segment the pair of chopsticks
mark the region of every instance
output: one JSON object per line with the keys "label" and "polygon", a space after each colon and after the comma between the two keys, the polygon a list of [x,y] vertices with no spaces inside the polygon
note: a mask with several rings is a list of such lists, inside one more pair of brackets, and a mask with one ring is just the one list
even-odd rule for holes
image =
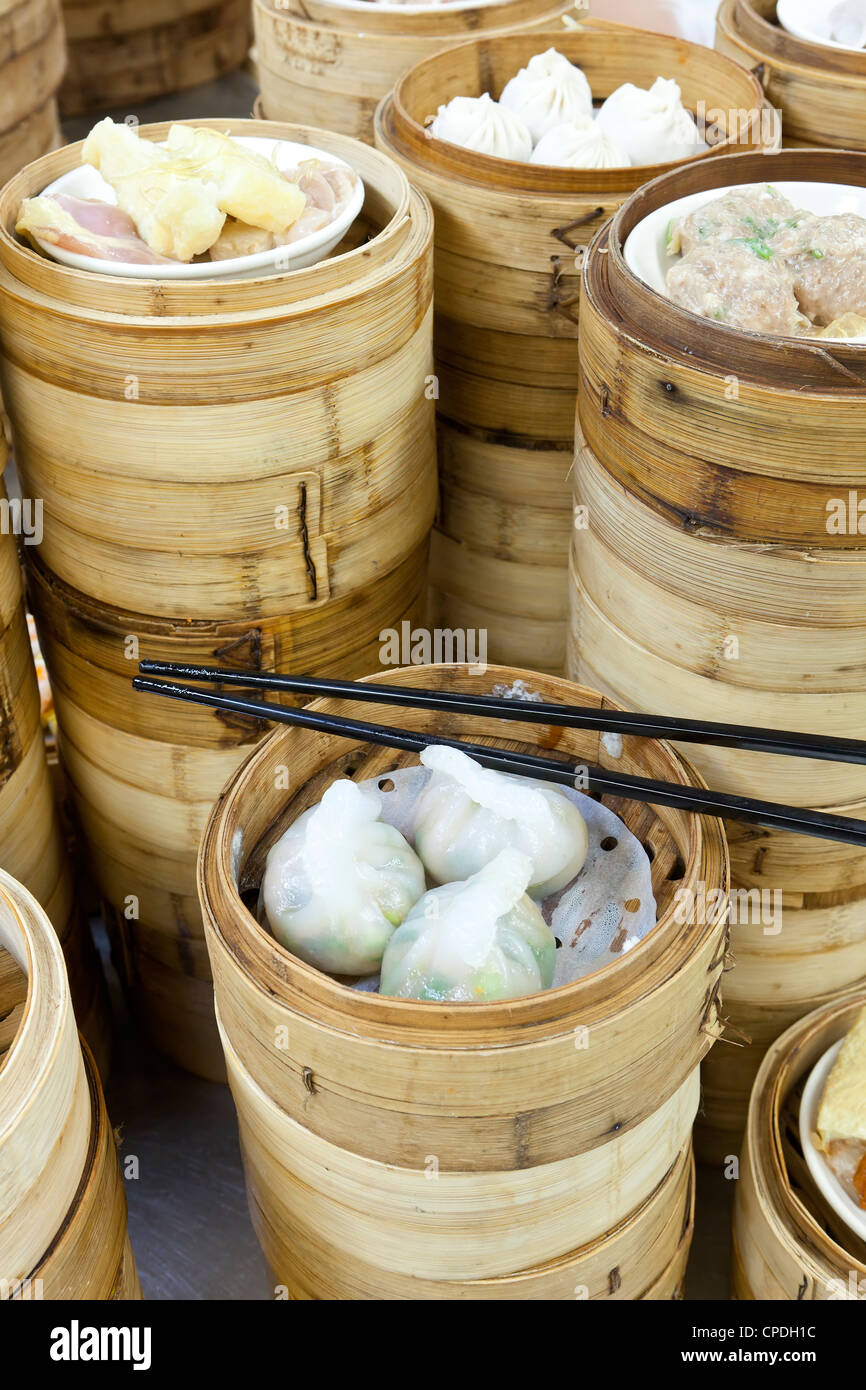
{"label": "pair of chopsticks", "polygon": [[310,710],[195,688],[178,682],[189,681],[258,690],[365,701],[387,705],[492,717],[514,721],[656,738],[828,761],[866,764],[866,741],[807,735],[768,729],[551,703],[505,699],[494,696],[242,671],[144,660],[133,682],[134,689],[252,717],[304,727],[328,734],[418,753],[433,743],[458,749],[488,768],[570,787],[581,772],[580,789],[758,825],[866,847],[866,821],[689,786],[678,785],[591,766],[578,768],[559,760],[329,715]]}

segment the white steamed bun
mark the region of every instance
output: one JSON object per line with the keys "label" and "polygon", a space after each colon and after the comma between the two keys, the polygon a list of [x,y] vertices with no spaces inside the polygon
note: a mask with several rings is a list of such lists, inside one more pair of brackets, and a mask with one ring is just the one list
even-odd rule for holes
{"label": "white steamed bun", "polygon": [[626,83],[611,94],[603,104],[596,119],[596,128],[614,140],[629,156],[632,163],[641,166],[672,162],[695,156],[709,148],[700,135],[693,117],[682,105],[681,90],[676,81],[659,77],[650,89],[637,88],[633,83]]}
{"label": "white steamed bun", "polygon": [[532,136],[523,121],[511,110],[493,101],[488,93],[478,97],[458,96],[440,107],[428,131],[431,136],[480,153],[512,160],[528,161],[532,150]]}
{"label": "white steamed bun", "polygon": [[592,92],[588,81],[581,69],[574,65],[553,47],[535,56],[506,84],[500,98],[500,105],[510,110],[524,122],[536,143],[551,129],[564,123],[589,125],[592,120]]}

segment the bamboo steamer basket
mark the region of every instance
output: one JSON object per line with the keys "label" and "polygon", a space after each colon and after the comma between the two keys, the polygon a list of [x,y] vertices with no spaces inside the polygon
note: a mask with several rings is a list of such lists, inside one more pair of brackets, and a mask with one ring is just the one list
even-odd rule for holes
{"label": "bamboo steamer basket", "polygon": [[5,872],[0,871],[0,1214],[0,1298],[93,1299],[130,1299],[142,1297],[126,1232],[126,1208],[113,1137],[92,1055],[79,1043],[62,954],[52,926],[34,898]]}
{"label": "bamboo steamer basket", "polygon": [[571,0],[496,0],[492,3],[456,3],[429,5],[426,9],[399,5],[384,6],[359,0],[253,0],[256,67],[264,110],[269,119],[304,121],[372,142],[375,109],[405,71],[431,54],[474,37],[552,28],[580,7]]}
{"label": "bamboo steamer basket", "polygon": [[750,113],[741,129],[729,135],[759,147],[764,136],[761,83],[731,62],[683,40],[613,27],[478,39],[421,61],[403,76],[376,113],[376,141],[429,196],[435,211],[436,359],[440,437],[440,514],[430,567],[435,613],[440,624],[487,627],[490,659],[560,672],[564,664],[567,615],[567,556],[572,523],[569,475],[574,447],[574,399],[577,385],[580,262],[595,231],[645,179],[667,166],[597,171],[559,170],[493,158],[428,138],[424,122],[455,94],[499,93],[504,84],[532,55],[552,45],[584,69],[598,98],[627,80],[649,85],[660,73],[677,76],[686,105]]}
{"label": "bamboo steamer basket", "polygon": [[60,142],[56,97],[66,62],[63,28],[59,0],[0,0],[0,185],[25,165],[55,147]]}
{"label": "bamboo steamer basket", "polygon": [[[626,267],[621,248],[630,230],[653,209],[699,188],[720,188],[765,178],[766,166],[748,154],[715,160],[645,187],[600,235],[587,260],[581,320],[580,446],[577,453],[575,502],[587,510],[573,540],[569,671],[630,707],[735,722],[866,736],[866,553],[858,537],[827,533],[827,500],[863,485],[866,350],[855,344],[820,345],[737,333],[691,315],[645,288]],[[768,935],[748,912],[732,926],[733,968],[724,993],[736,1046],[717,1050],[704,1067],[704,1116],[697,1132],[697,1154],[708,1161],[736,1151],[760,1057],[771,1041],[803,1014],[866,977],[866,857],[861,850],[734,824],[730,827],[733,880],[738,890],[776,894],[782,909],[782,932]],[[690,755],[709,784],[722,790],[863,817],[866,784],[861,768],[690,746]],[[866,167],[859,153],[789,151],[774,156],[773,179],[861,182]]]}
{"label": "bamboo steamer basket", "polygon": [[[270,735],[233,777],[210,817],[199,855],[199,886],[229,1075],[238,1108],[251,1212],[274,1275],[294,1296],[411,1297],[573,1297],[576,1284],[603,1298],[627,1286],[626,1297],[673,1296],[691,1204],[680,1185],[697,1098],[695,1068],[717,1034],[717,994],[726,941],[727,857],[718,823],[630,802],[615,810],[650,849],[660,923],[644,942],[602,974],[525,999],[464,1009],[430,1006],[353,991],[296,960],[260,928],[244,904],[256,892],[268,846],[338,775],[375,776],[412,758],[286,728]],[[497,667],[473,676],[466,667],[444,665],[391,671],[386,678],[410,686],[483,691],[520,676],[547,698],[599,703],[599,695],[535,673]],[[572,761],[611,762],[597,734],[508,724],[509,746],[555,748]],[[494,722],[406,709],[400,718],[407,726],[503,744],[503,727]],[[691,773],[666,745],[627,739],[620,767],[686,782]],[[676,889],[699,879],[722,889],[717,912],[682,928],[673,921]],[[275,789],[275,770],[290,765],[294,797]],[[644,1252],[617,1269],[613,1255],[629,1247]],[[342,714],[347,702],[322,701],[315,707]],[[590,1045],[578,1046],[574,1028],[586,1026]],[[364,717],[385,720],[386,712],[374,705]],[[424,1177],[432,1160],[440,1176]],[[657,1219],[668,1233],[659,1244]]]}
{"label": "bamboo steamer basket", "polygon": [[136,1011],[155,1044],[188,1069],[214,1080],[225,1080],[224,1063],[213,1016],[213,990],[196,887],[195,866],[200,837],[218,793],[266,727],[257,721],[178,704],[167,720],[164,702],[135,693],[130,685],[140,657],[268,670],[301,670],[355,677],[377,664],[382,629],[424,621],[427,547],[423,544],[413,555],[365,589],[309,613],[229,624],[152,619],[114,609],[69,589],[34,558],[30,567],[31,598],[54,691],[62,759],[112,939],[114,957]]}
{"label": "bamboo steamer basket", "polygon": [[149,0],[144,7],[135,0],[62,0],[63,16],[68,40],[69,62],[60,97],[62,114],[66,117],[167,95],[214,80],[244,64],[252,33],[247,0]]}
{"label": "bamboo steamer basket", "polygon": [[776,20],[776,0],[722,0],[717,17],[716,48],[748,68],[758,68],[769,100],[782,112],[786,144],[866,150],[866,57],[862,52],[846,51],[800,39],[782,29]]}
{"label": "bamboo steamer basket", "polygon": [[800,1094],[808,1073],[824,1051],[847,1032],[866,1000],[863,988],[848,993],[803,1018],[780,1037],[766,1054],[752,1093],[735,1202],[733,1238],[733,1290],[735,1298],[765,1300],[833,1300],[866,1297],[866,1245],[835,1213],[813,1183],[801,1150],[798,1122]]}
{"label": "bamboo steamer basket", "polygon": [[[354,235],[373,239],[309,269],[252,281],[145,282],[78,272],[46,260],[16,242],[13,226],[20,200],[79,162],[80,144],[30,165],[0,196],[0,283],[4,289],[0,329],[4,397],[13,427],[18,465],[26,492],[45,499],[44,563],[65,583],[116,608],[174,618],[203,614],[212,620],[274,617],[327,604],[364,588],[417,550],[429,533],[435,502],[433,403],[425,397],[430,372],[431,220],[429,208],[390,161],[365,146],[328,133],[255,121],[195,123],[317,144],[356,165],[367,186],[366,208]],[[167,126],[145,127],[145,138],[164,138]]]}
{"label": "bamboo steamer basket", "polygon": [[[24,603],[22,574],[15,540],[9,532],[0,536],[0,773],[0,866],[33,894],[50,919],[63,949],[78,1025],[92,1047],[101,1072],[107,1075],[110,1052],[109,1015],[102,970],[76,895],[69,857],[69,846],[53,794],[42,731],[40,697],[36,679]],[[5,463],[7,450],[0,433],[0,470]],[[0,482],[0,503],[6,505],[6,492]]]}

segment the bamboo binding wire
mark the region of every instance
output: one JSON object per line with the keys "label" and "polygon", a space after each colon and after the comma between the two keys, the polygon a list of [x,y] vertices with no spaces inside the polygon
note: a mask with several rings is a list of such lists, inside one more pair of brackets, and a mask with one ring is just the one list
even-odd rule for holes
{"label": "bamboo binding wire", "polygon": [[60,143],[56,95],[63,75],[66,60],[63,28],[59,0],[0,0],[0,186],[18,170]]}
{"label": "bamboo binding wire", "polygon": [[[717,990],[724,958],[727,881],[726,850],[718,822],[623,801],[614,808],[650,850],[659,917],[655,932],[610,968],[561,989],[506,1003],[450,1008],[356,992],[299,962],[259,926],[245,905],[256,894],[269,844],[341,774],[364,779],[414,761],[410,756],[282,726],[259,747],[228,784],[209,821],[199,855],[199,884],[223,1041],[240,1125],[251,1213],[274,1276],[295,1297],[633,1298],[675,1296],[691,1233],[690,1134],[697,1098],[695,1069],[717,1032]],[[612,765],[598,734],[409,709],[400,712],[404,726],[515,747],[555,746],[571,759]],[[388,673],[389,683],[488,692],[499,682],[525,679],[546,698],[598,704],[601,697],[548,676],[497,666],[477,676],[460,666],[421,666]],[[618,768],[683,781],[691,774],[667,745],[627,738]],[[677,891],[700,880],[721,889],[715,911],[680,926],[675,920]],[[326,700],[315,707],[350,716],[349,702]],[[292,795],[277,789],[282,766],[292,769]],[[364,718],[387,723],[387,710],[373,705]]]}
{"label": "bamboo binding wire", "polygon": [[364,210],[342,254],[303,271],[246,282],[141,282],[66,271],[19,246],[9,230],[19,198],[77,162],[80,146],[31,168],[5,191],[0,277],[7,291],[0,321],[4,394],[13,425],[20,473],[27,494],[44,499],[44,539],[38,563],[30,554],[34,608],[55,693],[63,757],[115,939],[117,959],[154,1041],[184,1065],[209,1077],[225,1076],[193,872],[198,843],[211,803],[263,728],[250,721],[162,708],[130,689],[139,656],[356,676],[381,664],[382,633],[424,620],[428,541],[436,500],[431,344],[431,219],[428,205],[385,156],[344,137],[264,122],[215,122],[221,129],[299,139],[331,150],[357,167],[368,191]]}
{"label": "bamboo binding wire", "polygon": [[0,1299],[132,1299],[142,1297],[126,1232],[126,1205],[114,1143],[97,1072],[87,1049],[83,1051],[77,1035],[62,954],[51,924],[33,897],[6,873],[0,870],[0,1015],[11,1002],[14,1025],[0,1042]]}
{"label": "bamboo binding wire", "polygon": [[[14,534],[14,513],[0,481],[0,507],[10,519],[0,535],[0,805],[0,866],[33,893],[51,921],[62,946],[79,1027],[93,1050],[101,1074],[107,1075],[110,1052],[109,1013],[102,970],[76,888],[67,837],[56,803],[47,761],[41,719],[41,702],[35,674],[23,594],[23,579]],[[5,441],[0,431],[0,472],[5,464],[7,452]]]}
{"label": "bamboo binding wire", "polygon": [[816,1300],[863,1299],[866,1294],[866,1245],[834,1212],[814,1184],[803,1157],[799,1131],[799,1101],[808,1072],[826,1050],[847,1032],[866,1002],[863,988],[845,994],[796,1023],[774,1042],[766,1054],[752,1090],[735,1203],[733,1233],[733,1295],[740,1300]]}
{"label": "bamboo binding wire", "polygon": [[575,0],[495,0],[485,3],[452,3],[423,6],[384,5],[365,0],[253,0],[256,69],[265,113],[269,119],[303,120],[373,143],[373,119],[377,105],[405,71],[420,60],[469,37],[556,27],[559,19],[575,9]]}
{"label": "bamboo binding wire", "polygon": [[569,476],[574,447],[574,400],[578,378],[579,261],[596,230],[655,169],[584,171],[533,166],[481,155],[427,137],[424,122],[455,94],[499,93],[505,82],[534,54],[552,45],[584,70],[599,100],[627,80],[649,86],[659,74],[677,76],[686,106],[741,113],[742,126],[735,131],[726,116],[728,136],[756,146],[776,137],[762,118],[763,93],[757,80],[728,60],[682,40],[615,27],[476,40],[425,59],[404,75],[376,114],[376,140],[429,196],[435,211],[436,273],[435,343],[440,439],[440,509],[430,565],[436,623],[489,630],[490,659],[554,671],[564,667],[567,612],[567,557],[572,520]]}
{"label": "bamboo binding wire", "polygon": [[[598,238],[587,261],[581,318],[580,426],[588,444],[578,449],[574,496],[586,524],[574,534],[569,671],[632,707],[748,723],[758,710],[774,726],[866,734],[866,555],[856,534],[830,534],[827,504],[864,485],[866,349],[855,343],[811,344],[739,334],[685,313],[638,282],[625,265],[621,247],[632,227],[652,210],[690,192],[766,179],[764,160],[741,154],[660,178],[637,194]],[[866,856],[835,847],[819,855],[804,838],[735,826],[731,830],[735,893],[732,938],[735,967],[725,990],[727,1012],[744,1047],[719,1050],[704,1067],[705,1105],[697,1140],[699,1156],[720,1158],[737,1150],[752,1081],[766,1045],[795,1019],[866,976]],[[709,783],[728,791],[861,816],[866,805],[864,769],[706,748],[690,751]],[[773,158],[773,179],[861,183],[866,167],[861,153],[783,151]]]}
{"label": "bamboo binding wire", "polygon": [[61,0],[68,43],[69,63],[60,96],[62,114],[67,117],[90,111],[136,103],[209,82],[244,64],[252,35],[248,0],[148,0],[144,6],[137,0]]}
{"label": "bamboo binding wire", "polygon": [[781,28],[776,19],[776,0],[722,0],[717,17],[716,48],[749,69],[758,69],[769,100],[781,110],[786,144],[866,150],[866,56],[863,52],[847,51],[800,39]]}

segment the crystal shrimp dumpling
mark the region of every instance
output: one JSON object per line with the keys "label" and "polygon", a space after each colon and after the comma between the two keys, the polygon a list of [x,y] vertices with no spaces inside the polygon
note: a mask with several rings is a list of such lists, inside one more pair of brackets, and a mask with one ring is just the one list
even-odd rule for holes
{"label": "crystal shrimp dumpling", "polygon": [[540,899],[564,887],[576,877],[585,862],[588,850],[587,826],[577,807],[561,791],[524,778],[485,769],[460,750],[434,745],[423,750],[420,761],[434,773],[419,800],[415,815],[414,839],[416,850],[432,878],[439,884],[465,880],[485,867],[505,848],[518,848],[530,858],[531,868],[527,891]]}
{"label": "crystal shrimp dumpling", "polygon": [[470,879],[433,889],[416,904],[388,942],[382,965],[380,994],[444,1002],[479,1002],[517,998],[551,987],[554,971],[557,942],[526,890],[533,868],[531,858],[515,849],[505,849]]}
{"label": "crystal shrimp dumpling", "polygon": [[368,975],[378,971],[387,941],[426,889],[423,864],[400,832],[380,819],[380,795],[345,778],[329,787],[319,804],[300,816],[268,853],[262,888],[265,913],[274,935],[295,955],[324,971],[342,975]]}

